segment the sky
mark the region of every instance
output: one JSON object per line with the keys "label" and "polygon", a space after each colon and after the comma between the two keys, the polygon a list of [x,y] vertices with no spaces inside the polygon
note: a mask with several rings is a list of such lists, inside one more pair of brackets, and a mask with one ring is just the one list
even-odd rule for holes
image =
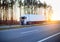
{"label": "sky", "polygon": [[52,6],[53,10],[52,18],[50,19],[55,20],[60,20],[60,7],[59,3],[60,5],[60,0],[39,0],[43,3],[45,1],[47,4]]}

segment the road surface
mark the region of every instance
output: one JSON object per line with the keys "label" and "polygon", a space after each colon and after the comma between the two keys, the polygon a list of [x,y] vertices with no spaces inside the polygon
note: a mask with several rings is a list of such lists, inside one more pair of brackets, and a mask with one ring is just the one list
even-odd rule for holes
{"label": "road surface", "polygon": [[4,30],[0,30],[0,42],[60,42],[60,25],[58,24],[50,24],[48,25],[37,26],[29,27],[25,28],[27,27],[23,28],[15,29]]}

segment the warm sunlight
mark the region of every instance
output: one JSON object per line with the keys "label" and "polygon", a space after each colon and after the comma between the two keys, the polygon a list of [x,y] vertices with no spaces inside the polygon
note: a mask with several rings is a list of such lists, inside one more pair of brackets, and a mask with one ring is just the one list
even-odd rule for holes
{"label": "warm sunlight", "polygon": [[60,0],[41,0],[42,3],[45,1],[48,5],[52,5],[53,10],[53,14],[52,15],[51,20],[60,20],[60,8],[59,3],[60,5]]}
{"label": "warm sunlight", "polygon": [[60,20],[60,15],[58,14],[53,15],[55,14],[53,14],[51,18],[51,20]]}
{"label": "warm sunlight", "polygon": [[15,11],[16,15],[15,13],[16,17],[15,19],[17,19],[17,21],[20,21],[20,8],[18,7],[18,3],[16,3],[15,7]]}

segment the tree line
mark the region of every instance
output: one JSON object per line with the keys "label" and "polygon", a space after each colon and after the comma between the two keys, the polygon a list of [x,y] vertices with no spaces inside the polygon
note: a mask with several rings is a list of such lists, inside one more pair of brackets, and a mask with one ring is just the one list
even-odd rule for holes
{"label": "tree line", "polygon": [[[18,6],[20,9],[21,10],[22,6],[24,7],[24,9],[27,9],[24,11],[25,12],[25,14],[27,13],[25,11],[27,10],[28,12],[27,12],[28,14],[36,14],[36,13],[33,13],[33,10],[36,10],[37,8],[44,7],[44,9],[48,8],[48,7],[52,7],[46,4],[45,2],[44,3],[42,3],[39,0],[37,1],[37,0],[0,0],[0,24],[2,19],[4,23],[7,22],[7,24],[9,24],[9,22],[8,22],[8,16],[9,14],[8,14],[8,11],[10,7],[10,12],[11,12],[10,15],[12,16],[10,18],[11,23],[15,24],[13,22],[15,21],[13,21],[14,19],[13,19],[14,15],[13,15],[13,7],[15,4],[18,1],[19,6]],[[46,10],[44,10],[44,15],[46,15]],[[20,17],[21,17],[21,11],[20,11]],[[30,8],[30,11],[29,11],[29,8]],[[28,9],[25,8],[28,8]],[[33,8],[35,8],[33,9]],[[30,12],[31,11],[31,12]]]}

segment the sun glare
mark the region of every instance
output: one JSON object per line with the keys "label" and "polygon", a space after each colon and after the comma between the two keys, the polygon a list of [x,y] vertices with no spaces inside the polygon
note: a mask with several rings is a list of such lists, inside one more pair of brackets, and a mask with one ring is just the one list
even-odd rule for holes
{"label": "sun glare", "polygon": [[60,15],[58,14],[53,14],[51,18],[51,20],[60,20]]}
{"label": "sun glare", "polygon": [[51,5],[53,9],[53,13],[51,17],[51,20],[60,20],[60,8],[59,3],[60,5],[60,0],[41,0],[43,3],[44,1],[48,4]]}

